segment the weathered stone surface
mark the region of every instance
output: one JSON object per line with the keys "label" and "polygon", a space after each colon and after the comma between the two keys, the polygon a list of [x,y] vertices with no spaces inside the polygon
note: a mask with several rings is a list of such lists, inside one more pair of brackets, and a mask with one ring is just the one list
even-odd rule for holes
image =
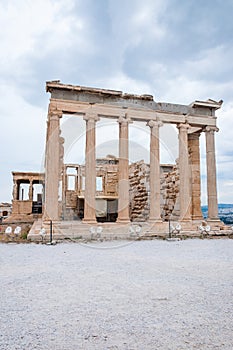
{"label": "weathered stone surface", "polygon": [[149,195],[146,184],[149,185],[149,165],[145,164],[143,160],[130,165],[129,169],[130,191],[130,216],[133,221],[144,221],[148,220],[149,216]]}
{"label": "weathered stone surface", "polygon": [[178,169],[177,164],[170,168],[170,171],[161,174],[161,183],[162,205],[162,217],[164,220],[168,220],[172,219],[174,220],[178,220],[179,215],[179,211],[176,206],[176,202],[178,202],[179,198],[179,173]]}

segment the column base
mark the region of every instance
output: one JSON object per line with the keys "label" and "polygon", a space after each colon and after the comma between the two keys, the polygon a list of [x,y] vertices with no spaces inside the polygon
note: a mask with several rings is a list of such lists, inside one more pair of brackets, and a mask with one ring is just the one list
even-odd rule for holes
{"label": "column base", "polygon": [[48,215],[49,214],[44,212],[42,216],[42,221],[45,222],[54,221],[52,222],[57,222],[61,221],[61,218],[59,216],[55,217],[53,217],[53,218]]}
{"label": "column base", "polygon": [[131,222],[129,218],[119,218],[121,219],[117,219],[116,222],[117,223],[123,223],[127,224]]}
{"label": "column base", "polygon": [[50,225],[51,220],[52,222],[52,224],[55,225],[59,223],[61,221],[57,219],[56,220],[54,219],[55,220],[51,219],[43,219],[42,217],[42,220],[43,224],[48,225]]}
{"label": "column base", "polygon": [[192,216],[192,221],[199,220],[204,220],[203,215],[196,215]]}
{"label": "column base", "polygon": [[210,224],[210,227],[220,228],[223,224],[223,222],[218,218],[207,218],[206,221],[209,226]]}
{"label": "column base", "polygon": [[190,218],[181,218],[178,220],[181,224],[183,222],[184,223],[188,223],[192,222],[192,219]]}
{"label": "column base", "polygon": [[206,221],[209,226],[210,226],[211,230],[215,231],[219,231],[222,227],[224,227],[225,224],[218,218],[207,218]]}
{"label": "column base", "polygon": [[149,218],[148,221],[150,223],[160,223],[164,221],[160,218]]}
{"label": "column base", "polygon": [[86,218],[82,219],[82,222],[88,224],[97,224],[97,220],[91,219],[84,219]]}
{"label": "column base", "polygon": [[207,218],[206,221],[209,222],[215,223],[216,222],[221,222],[221,221],[218,217],[216,218]]}

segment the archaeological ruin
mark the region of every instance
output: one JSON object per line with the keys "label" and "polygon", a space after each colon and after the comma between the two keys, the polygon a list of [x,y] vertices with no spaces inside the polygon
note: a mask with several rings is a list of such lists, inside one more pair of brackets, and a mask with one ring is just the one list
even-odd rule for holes
{"label": "archaeological ruin", "polygon": [[11,218],[14,218],[14,220],[25,221],[34,221],[35,218],[42,217],[42,195],[44,191],[44,174],[29,172],[12,172],[13,178],[13,190],[12,211]]}
{"label": "archaeological ruin", "polygon": [[[203,222],[201,207],[200,135],[205,133],[208,209],[208,218],[204,221],[214,230],[220,230],[224,228],[218,216],[215,146],[215,133],[217,129],[215,111],[221,107],[222,101],[217,102],[210,99],[206,101],[194,101],[189,105],[155,102],[152,95],[138,95],[125,93],[119,91],[63,84],[59,81],[46,82],[46,90],[50,95],[48,111],[44,174],[14,173],[14,190],[12,215],[37,215],[29,235],[30,239],[36,239],[42,227],[48,232],[52,221],[54,235],[58,237],[73,236],[81,236],[100,227],[103,236],[109,234],[115,237],[134,232],[132,228],[138,226],[141,235],[147,236],[166,235],[168,231],[168,221],[175,221],[185,233],[198,233],[198,228]],[[84,120],[86,124],[85,164],[64,164],[64,139],[61,135],[61,121],[64,115],[71,115]],[[119,152],[118,157],[107,155],[103,158],[96,158],[96,128],[101,117],[117,122],[119,129]],[[147,126],[150,131],[150,161],[147,165],[143,160],[129,163],[129,127],[135,121]],[[160,131],[164,124],[172,124],[177,127],[178,135],[179,156],[175,164],[160,164]],[[26,201],[20,188],[23,182],[29,185],[29,196]],[[39,192],[37,199],[33,197],[33,184],[41,184],[43,194]]]}

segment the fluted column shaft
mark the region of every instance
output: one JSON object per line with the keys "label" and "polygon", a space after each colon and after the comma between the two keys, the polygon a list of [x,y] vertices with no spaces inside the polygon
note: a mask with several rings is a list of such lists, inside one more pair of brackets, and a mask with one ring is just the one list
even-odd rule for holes
{"label": "fluted column shaft", "polygon": [[49,113],[47,132],[46,154],[45,167],[45,203],[44,220],[51,220],[55,221],[59,220],[59,205],[58,201],[59,191],[60,164],[59,140],[60,130],[60,118],[62,117],[62,113],[58,111],[56,111]]}
{"label": "fluted column shaft", "polygon": [[33,201],[33,182],[34,181],[30,180],[29,191],[29,200],[32,201]]}
{"label": "fluted column shaft", "polygon": [[218,219],[218,209],[217,190],[216,169],[215,146],[215,137],[214,132],[219,130],[215,127],[211,127],[207,126],[205,130],[206,142],[206,155],[207,177],[207,184],[208,206],[208,218],[214,220]]}
{"label": "fluted column shaft", "polygon": [[201,189],[200,168],[200,145],[199,147],[200,132],[194,132],[196,133],[188,134],[188,138],[189,153],[191,165],[190,163],[191,173],[191,188],[192,188],[191,192],[192,202],[191,211],[192,219],[194,220],[198,220],[203,219],[203,217],[201,209]]}
{"label": "fluted column shaft", "polygon": [[128,129],[129,119],[124,117],[120,117],[118,121],[119,123],[119,169],[118,174],[119,172],[118,185],[118,215],[117,222],[126,222],[124,223],[130,222],[129,215],[129,162],[128,155],[129,151],[128,138]]}
{"label": "fluted column shaft", "polygon": [[85,161],[85,191],[84,212],[84,216],[83,221],[89,223],[96,223],[96,205],[95,201],[96,189],[96,121],[100,119],[96,115],[90,114],[86,114],[83,119],[86,120],[86,138]]}
{"label": "fluted column shaft", "polygon": [[160,160],[159,137],[159,127],[163,125],[160,121],[150,120],[147,125],[151,128],[150,143],[150,206],[149,221],[161,221],[160,198]]}
{"label": "fluted column shaft", "polygon": [[13,191],[12,193],[13,201],[16,200],[20,199],[19,198],[19,190],[18,186],[19,187],[16,180],[13,180],[14,185],[13,186]]}
{"label": "fluted column shaft", "polygon": [[189,165],[188,142],[188,134],[189,124],[178,124],[179,134],[179,165],[180,187],[179,195],[180,199],[180,220],[187,221],[191,220],[191,205],[190,182],[190,170]]}

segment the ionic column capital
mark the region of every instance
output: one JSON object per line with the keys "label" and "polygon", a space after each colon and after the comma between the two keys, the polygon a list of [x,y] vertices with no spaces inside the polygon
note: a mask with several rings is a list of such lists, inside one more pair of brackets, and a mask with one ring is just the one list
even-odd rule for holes
{"label": "ionic column capital", "polygon": [[96,122],[100,120],[100,118],[97,114],[93,113],[86,113],[83,117],[84,120],[88,122]]}
{"label": "ionic column capital", "polygon": [[181,124],[177,124],[177,128],[180,130],[185,131],[186,130],[187,132],[190,128],[190,125],[187,123],[179,123]]}
{"label": "ionic column capital", "polygon": [[204,130],[204,132],[210,133],[214,134],[214,132],[218,132],[219,130],[220,129],[214,126],[207,126]]}
{"label": "ionic column capital", "polygon": [[54,121],[58,122],[61,117],[60,115],[53,114],[49,114],[49,119],[50,121]]}
{"label": "ionic column capital", "polygon": [[151,120],[147,122],[147,127],[148,125],[151,129],[155,127],[159,128],[159,127],[163,126],[163,123],[159,120]]}
{"label": "ionic column capital", "polygon": [[119,124],[124,125],[131,123],[132,123],[132,119],[131,121],[130,117],[126,116],[128,115],[126,113],[125,116],[119,116],[118,120],[117,121]]}
{"label": "ionic column capital", "polygon": [[49,108],[49,110],[48,115],[50,120],[56,120],[62,118],[63,113],[61,112],[63,111],[56,109],[58,108]]}

